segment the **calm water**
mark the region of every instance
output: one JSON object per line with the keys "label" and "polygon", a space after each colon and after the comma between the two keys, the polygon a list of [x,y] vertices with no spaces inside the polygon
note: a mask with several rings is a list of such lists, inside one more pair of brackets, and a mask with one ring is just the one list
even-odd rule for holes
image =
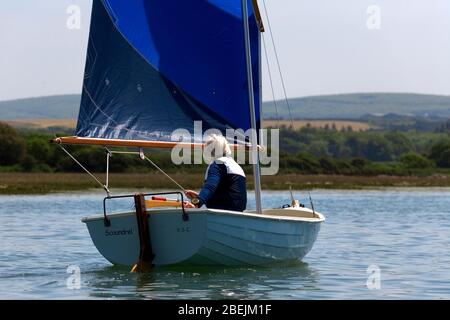
{"label": "calm water", "polygon": [[[127,268],[112,267],[95,249],[85,227],[79,220],[84,216],[101,211],[102,193],[87,193],[34,196],[0,196],[0,299],[75,299],[123,298],[171,299],[175,298],[200,299],[337,299],[429,299],[450,298],[450,189],[388,189],[371,191],[316,191],[312,193],[317,210],[325,214],[326,218],[315,246],[302,263],[284,268],[163,268],[146,275],[130,274]],[[78,265],[81,271],[81,288],[71,290],[66,287],[68,265]],[[277,206],[289,202],[288,192],[265,192],[264,206]],[[372,265],[380,269],[380,289],[369,290],[366,284],[369,275],[366,270]],[[306,196],[298,193],[301,202],[306,202]]]}

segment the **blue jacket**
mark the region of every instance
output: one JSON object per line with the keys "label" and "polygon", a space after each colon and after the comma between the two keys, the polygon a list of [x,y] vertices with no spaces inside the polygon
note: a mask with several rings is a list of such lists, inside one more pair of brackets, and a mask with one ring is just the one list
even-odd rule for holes
{"label": "blue jacket", "polygon": [[200,206],[204,204],[209,208],[237,211],[245,211],[247,202],[246,178],[242,169],[231,157],[222,157],[217,159],[209,165],[205,175],[205,183],[199,194]]}

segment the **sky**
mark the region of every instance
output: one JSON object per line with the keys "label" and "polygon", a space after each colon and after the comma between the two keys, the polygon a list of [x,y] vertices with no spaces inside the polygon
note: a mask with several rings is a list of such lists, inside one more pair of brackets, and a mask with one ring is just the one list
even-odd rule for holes
{"label": "sky", "polygon": [[[259,0],[267,30],[269,20],[272,29],[288,97],[361,92],[400,92],[450,95],[450,0],[264,0],[270,20],[264,15],[264,2]],[[21,98],[81,92],[92,0],[1,0],[0,5],[0,101]],[[264,35],[274,84],[275,98],[283,98],[283,92],[269,32]],[[80,7],[80,29],[69,29],[66,24],[70,16],[67,10],[72,5]],[[263,100],[272,100],[272,94],[266,64],[264,59]]]}

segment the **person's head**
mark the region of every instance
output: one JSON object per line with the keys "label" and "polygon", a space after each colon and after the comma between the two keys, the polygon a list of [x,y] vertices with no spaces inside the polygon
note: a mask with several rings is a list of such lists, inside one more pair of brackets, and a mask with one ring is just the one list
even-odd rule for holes
{"label": "person's head", "polygon": [[226,139],[223,135],[219,134],[211,134],[206,140],[206,148],[211,151],[211,156],[214,158],[219,158],[225,156],[230,156],[231,154],[231,150],[229,145]]}

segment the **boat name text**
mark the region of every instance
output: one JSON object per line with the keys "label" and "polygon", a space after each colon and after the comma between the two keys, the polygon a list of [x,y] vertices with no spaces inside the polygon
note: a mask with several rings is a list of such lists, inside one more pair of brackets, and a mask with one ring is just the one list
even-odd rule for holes
{"label": "boat name text", "polygon": [[108,231],[110,230],[105,230],[105,236],[115,236],[132,235],[133,233],[133,229],[124,229],[120,230],[114,230]]}

